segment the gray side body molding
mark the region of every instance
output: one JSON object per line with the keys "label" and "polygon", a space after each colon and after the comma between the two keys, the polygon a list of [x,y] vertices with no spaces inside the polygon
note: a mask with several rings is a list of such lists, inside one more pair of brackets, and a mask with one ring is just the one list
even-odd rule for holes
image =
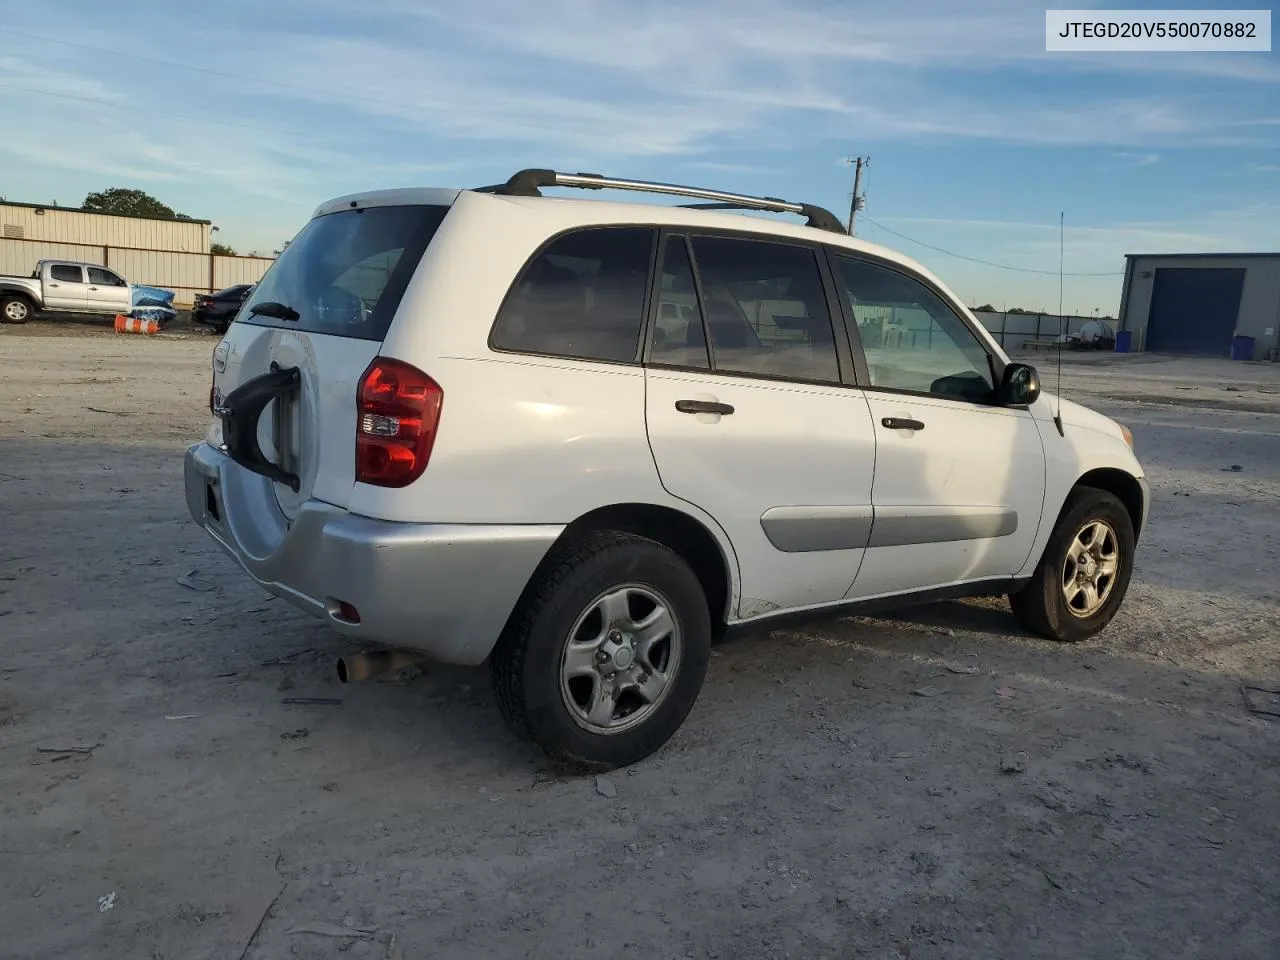
{"label": "gray side body molding", "polygon": [[880,507],[875,510],[875,517],[868,547],[880,547],[996,538],[1012,535],[1018,529],[1018,514],[1012,508],[990,507]]}
{"label": "gray side body molding", "polygon": [[1018,528],[1018,515],[1014,509],[1001,507],[874,507],[868,506],[781,506],[770,508],[760,518],[761,527],[772,545],[781,552],[810,552],[895,546],[996,538],[1012,535]]}
{"label": "gray side body molding", "polygon": [[806,552],[865,548],[872,531],[874,510],[869,506],[780,506],[769,509],[760,518],[761,527],[772,545],[782,552]]}

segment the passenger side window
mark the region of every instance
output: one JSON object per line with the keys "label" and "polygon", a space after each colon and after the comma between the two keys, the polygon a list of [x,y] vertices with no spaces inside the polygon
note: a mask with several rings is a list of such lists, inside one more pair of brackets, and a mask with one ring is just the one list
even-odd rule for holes
{"label": "passenger side window", "polygon": [[106,286],[122,287],[126,285],[120,277],[109,271],[101,268],[87,267],[88,283]]}
{"label": "passenger side window", "polygon": [[501,309],[489,340],[495,350],[531,353],[601,361],[634,362],[637,358],[654,235],[653,228],[612,227],[580,230],[554,240],[526,266]]}
{"label": "passenger side window", "polygon": [[63,264],[51,265],[50,272],[51,279],[56,281],[68,283],[84,283],[82,267]]}
{"label": "passenger side window", "polygon": [[837,283],[855,321],[869,370],[869,386],[937,395],[966,401],[983,402],[992,399],[994,387],[990,357],[970,328],[939,296],[919,281],[897,271],[870,262],[836,258]]}
{"label": "passenger side window", "polygon": [[650,352],[651,362],[706,370],[710,368],[701,313],[699,308],[693,273],[685,238],[681,236],[670,236],[666,239],[658,293],[658,308]]}
{"label": "passenger side window", "polygon": [[695,263],[702,289],[702,309],[711,344],[714,370],[797,380],[839,382],[839,366],[829,312],[815,254],[806,247],[750,240],[702,237],[692,239]]}

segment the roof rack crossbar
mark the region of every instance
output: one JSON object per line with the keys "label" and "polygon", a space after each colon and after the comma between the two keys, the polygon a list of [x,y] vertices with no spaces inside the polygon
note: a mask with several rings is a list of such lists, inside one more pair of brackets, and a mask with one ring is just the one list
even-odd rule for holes
{"label": "roof rack crossbar", "polygon": [[690,204],[685,206],[697,209],[746,209],[803,215],[807,218],[807,225],[843,234],[846,230],[835,215],[819,206],[782,200],[775,198],[749,196],[722,191],[673,184],[612,178],[590,173],[567,174],[545,169],[526,169],[516,173],[504,184],[479,188],[479,192],[518,196],[541,196],[540,187],[569,187],[587,189],[610,189],[670,195],[712,201],[706,204]]}

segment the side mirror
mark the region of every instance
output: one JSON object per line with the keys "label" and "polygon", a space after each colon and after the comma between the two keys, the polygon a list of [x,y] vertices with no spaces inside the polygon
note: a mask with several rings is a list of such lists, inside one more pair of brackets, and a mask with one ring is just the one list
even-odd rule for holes
{"label": "side mirror", "polygon": [[1004,368],[999,394],[1000,403],[1009,406],[1026,406],[1034,403],[1041,393],[1040,381],[1036,369],[1028,364],[1018,363],[1011,363]]}

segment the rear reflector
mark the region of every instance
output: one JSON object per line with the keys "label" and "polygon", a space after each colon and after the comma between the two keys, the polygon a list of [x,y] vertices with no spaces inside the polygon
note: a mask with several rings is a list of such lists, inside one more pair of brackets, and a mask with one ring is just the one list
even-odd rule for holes
{"label": "rear reflector", "polygon": [[396,360],[376,358],[362,377],[357,404],[356,481],[387,487],[404,487],[417,479],[426,468],[437,432],[443,399],[443,390],[434,380],[416,368]]}

